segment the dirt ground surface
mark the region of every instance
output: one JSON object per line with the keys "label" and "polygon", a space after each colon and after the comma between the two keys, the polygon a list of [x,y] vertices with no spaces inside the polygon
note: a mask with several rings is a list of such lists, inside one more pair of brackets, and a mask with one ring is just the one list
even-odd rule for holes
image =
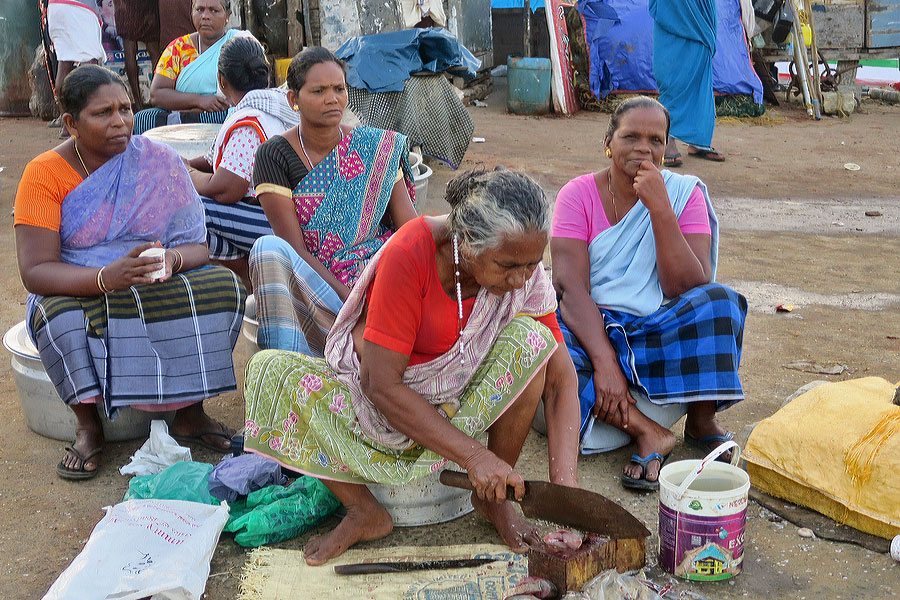
{"label": "dirt ground surface", "polygon": [[[773,413],[792,392],[813,379],[837,380],[872,375],[900,381],[900,155],[897,151],[900,109],[867,102],[851,118],[811,121],[800,111],[789,108],[770,109],[762,123],[719,122],[713,144],[728,157],[723,165],[686,157],[682,172],[696,174],[707,183],[722,224],[719,279],[744,293],[750,301],[741,372],[747,400],[720,415],[724,426],[736,431]],[[66,444],[37,435],[26,428],[8,359],[0,362],[0,513],[0,595],[9,598],[39,598],[85,544],[104,507],[121,501],[129,480],[116,472],[144,440],[107,444],[101,474],[87,483],[60,481],[54,470]],[[733,581],[702,585],[678,584],[710,598],[891,598],[900,595],[900,566],[888,557],[851,545],[798,537],[797,528],[752,503],[748,512],[744,572]],[[513,116],[505,113],[504,79],[497,79],[486,108],[471,108],[476,135],[487,141],[471,145],[463,167],[503,165],[532,173],[552,197],[569,178],[604,167],[601,146],[609,115],[581,113],[571,118]],[[25,294],[17,272],[11,209],[18,179],[28,159],[57,144],[57,133],[36,120],[0,120],[0,183],[0,254],[8,257],[0,262],[0,324],[4,330],[23,319]],[[580,459],[581,484],[619,502],[643,520],[654,535],[648,541],[649,574],[658,582],[667,579],[656,565],[657,496],[624,492],[617,478],[631,448]],[[472,514],[447,524],[399,530],[367,547],[500,542],[490,525]],[[227,599],[236,597],[246,552],[225,535],[213,559],[206,598]],[[547,478],[546,439],[532,431],[517,469],[527,478]],[[208,402],[209,412],[236,427],[243,421],[241,394],[231,393]],[[434,214],[445,210],[440,193],[453,172],[438,165],[421,211]],[[817,375],[784,368],[796,360],[846,364],[849,370],[838,376]],[[679,443],[672,457],[676,460],[695,456]],[[301,549],[307,534],[277,547]],[[783,303],[797,306],[791,314],[775,313],[774,307]],[[194,459],[215,462],[220,457],[198,450]],[[844,169],[844,163],[859,164],[857,172]],[[333,518],[319,527],[320,532],[336,524]],[[240,374],[246,355],[235,365]],[[672,428],[681,437],[682,422]]]}

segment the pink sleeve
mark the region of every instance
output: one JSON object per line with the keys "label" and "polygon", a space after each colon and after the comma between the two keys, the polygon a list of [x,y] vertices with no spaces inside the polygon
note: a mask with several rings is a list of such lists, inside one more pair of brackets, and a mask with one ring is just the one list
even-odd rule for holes
{"label": "pink sleeve", "polygon": [[[552,224],[552,237],[572,238],[590,242],[591,238],[590,216],[591,198],[584,188],[584,175],[568,182],[559,192],[556,199]],[[593,181],[593,175],[590,176]]]}
{"label": "pink sleeve", "polygon": [[702,191],[699,186],[694,188],[682,213],[678,219],[679,226],[683,234],[703,234],[710,235],[711,231],[706,201]]}
{"label": "pink sleeve", "polygon": [[252,181],[255,151],[263,143],[257,132],[251,126],[240,126],[233,131],[222,153],[222,158],[217,168],[224,168],[249,182]]}

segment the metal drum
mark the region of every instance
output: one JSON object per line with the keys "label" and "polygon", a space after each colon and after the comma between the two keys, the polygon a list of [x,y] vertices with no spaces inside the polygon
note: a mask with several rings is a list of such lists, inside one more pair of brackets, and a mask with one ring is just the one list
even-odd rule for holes
{"label": "metal drum", "polygon": [[144,132],[144,136],[155,141],[165,143],[171,147],[183,158],[188,159],[204,155],[212,145],[221,126],[220,124],[212,124],[199,123],[195,124],[184,124],[170,125],[154,128]]}
{"label": "metal drum", "polygon": [[[42,436],[63,441],[71,441],[75,436],[76,420],[73,412],[61,401],[42,364],[37,350],[27,335],[24,320],[11,328],[3,337],[3,344],[12,355],[11,364],[27,427]],[[99,411],[106,441],[118,441],[147,438],[151,420],[158,419],[172,420],[175,412],[157,412],[153,413],[125,408],[118,413],[115,421],[109,421],[103,410]]]}

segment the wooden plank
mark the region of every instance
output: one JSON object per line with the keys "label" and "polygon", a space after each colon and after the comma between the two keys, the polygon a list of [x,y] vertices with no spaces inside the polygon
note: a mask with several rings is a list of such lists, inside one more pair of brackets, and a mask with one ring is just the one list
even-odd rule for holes
{"label": "wooden plank", "polygon": [[350,38],[361,35],[361,26],[358,8],[355,1],[341,0],[319,0],[320,39],[320,45],[334,51]]}
{"label": "wooden plank", "polygon": [[285,0],[287,23],[288,47],[288,56],[292,57],[301,51],[305,45],[305,34],[303,26],[304,16],[304,0]]}
{"label": "wooden plank", "polygon": [[[824,50],[835,48],[861,48],[865,46],[865,12],[862,4],[838,4],[824,5],[816,3],[812,6],[813,24],[817,34],[818,48]],[[826,53],[826,57],[830,59],[830,55]]]}
{"label": "wooden plank", "polygon": [[358,14],[366,16],[360,22],[361,34],[366,35],[402,30],[406,28],[401,11],[399,2],[382,0],[357,0],[358,8]]}
{"label": "wooden plank", "polygon": [[882,48],[900,46],[900,0],[867,0],[866,12],[867,16],[867,31],[866,46],[872,48]]}

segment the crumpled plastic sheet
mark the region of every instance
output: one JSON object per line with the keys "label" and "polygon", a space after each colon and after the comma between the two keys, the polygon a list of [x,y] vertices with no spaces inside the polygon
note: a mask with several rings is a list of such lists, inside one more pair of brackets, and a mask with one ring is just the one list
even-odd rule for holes
{"label": "crumpled plastic sheet", "polygon": [[208,477],[209,491],[212,496],[230,502],[234,502],[241,496],[246,496],[252,492],[271,485],[284,485],[287,481],[287,477],[283,475],[280,465],[273,461],[254,454],[243,454],[238,456],[226,458],[216,465]]}
{"label": "crumpled plastic sheet", "polygon": [[354,37],[345,42],[334,54],[345,61],[348,67],[347,82],[350,86],[373,92],[403,92],[404,82],[417,72],[426,71],[437,73],[448,71],[461,76],[467,80],[474,78],[482,63],[445,28],[412,29]]}
{"label": "crumpled plastic sheet", "polygon": [[140,476],[156,474],[177,462],[184,461],[190,462],[192,458],[190,449],[179,445],[168,433],[167,423],[163,420],[152,420],[150,428],[150,434],[148,439],[133,455],[129,463],[120,468],[120,474],[125,475],[133,475]]}

